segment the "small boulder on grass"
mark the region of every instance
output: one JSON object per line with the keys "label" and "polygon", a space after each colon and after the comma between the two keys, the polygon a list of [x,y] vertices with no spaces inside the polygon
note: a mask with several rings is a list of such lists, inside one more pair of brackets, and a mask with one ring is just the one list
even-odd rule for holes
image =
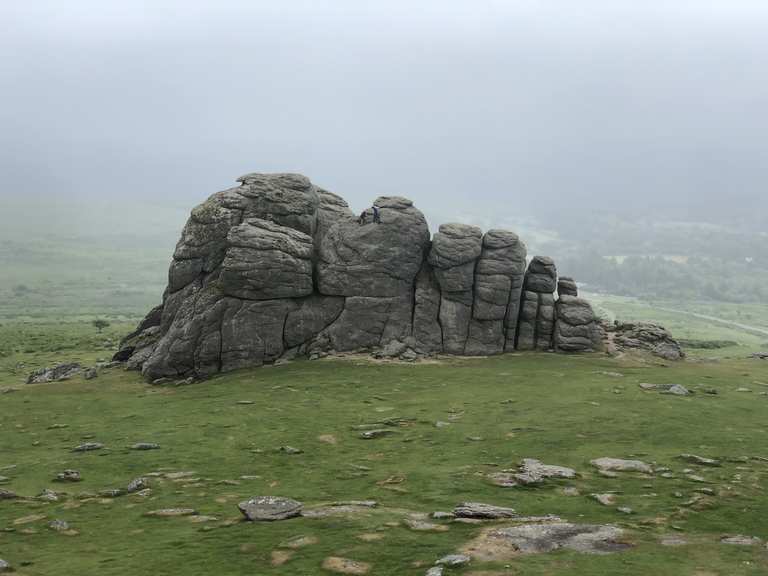
{"label": "small boulder on grass", "polygon": [[239,503],[238,508],[248,521],[272,521],[283,520],[301,515],[303,504],[295,500],[289,498],[270,496],[259,496]]}

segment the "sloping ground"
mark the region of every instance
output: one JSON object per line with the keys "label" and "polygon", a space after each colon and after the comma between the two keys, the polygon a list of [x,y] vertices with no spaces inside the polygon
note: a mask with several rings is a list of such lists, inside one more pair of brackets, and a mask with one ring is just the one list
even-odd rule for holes
{"label": "sloping ground", "polygon": [[[56,503],[28,499],[0,500],[0,556],[24,575],[223,574],[324,574],[323,566],[351,566],[374,575],[422,575],[438,558],[470,548],[493,525],[437,520],[423,514],[451,510],[460,502],[481,502],[510,507],[525,516],[557,515],[565,522],[622,528],[624,536],[615,553],[593,556],[568,548],[531,555],[503,554],[504,559],[445,570],[451,574],[759,575],[768,573],[768,497],[768,363],[755,360],[663,364],[612,360],[601,356],[567,356],[531,353],[413,365],[323,360],[228,374],[205,384],[171,388],[147,386],[136,373],[103,370],[97,379],[26,386],[19,375],[0,374],[0,388],[20,388],[0,398],[0,488],[30,498],[46,488],[64,493]],[[331,501],[376,500],[379,507],[348,506],[343,514],[323,514],[271,523],[243,523],[236,503],[260,495],[287,496],[313,509]],[[515,467],[523,457],[575,469],[576,479],[548,479],[534,487],[503,488],[493,484],[488,475]],[[617,472],[617,477],[602,476],[589,462],[599,457],[634,458],[652,465],[654,473]],[[639,383],[680,384],[699,392],[685,398],[642,389]],[[101,490],[123,488],[140,475],[148,479],[150,493],[112,497]],[[172,508],[195,510],[196,516],[150,517],[145,513]],[[66,468],[81,472],[81,483],[56,483],[51,480]],[[721,466],[706,466],[679,459],[684,452],[717,459]],[[762,539],[750,545],[720,543],[723,535],[740,535]],[[100,450],[73,454],[70,449],[87,441],[105,444]],[[160,449],[143,451],[128,449],[137,442],[156,443]],[[367,441],[360,436],[373,428],[390,432]],[[47,527],[53,519],[69,523],[62,532]],[[84,351],[81,360],[92,361],[97,352]],[[592,495],[613,495],[602,505]]]}

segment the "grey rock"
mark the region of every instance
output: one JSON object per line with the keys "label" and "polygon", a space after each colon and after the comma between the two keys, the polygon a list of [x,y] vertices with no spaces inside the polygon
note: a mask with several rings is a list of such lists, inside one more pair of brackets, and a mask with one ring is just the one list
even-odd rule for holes
{"label": "grey rock", "polygon": [[463,566],[470,563],[471,559],[469,556],[462,554],[450,554],[452,555],[447,555],[441,558],[435,562],[436,565],[452,567]]}
{"label": "grey rock", "polygon": [[47,488],[43,490],[42,489],[41,493],[36,496],[36,499],[43,501],[54,502],[58,502],[60,499],[60,495],[56,492]]}
{"label": "grey rock", "polygon": [[239,503],[238,507],[247,520],[252,521],[270,521],[283,520],[301,515],[303,505],[299,502],[288,498],[269,496],[261,496]]}
{"label": "grey rock", "polygon": [[429,568],[425,574],[425,576],[443,576],[444,572],[444,568],[441,566],[434,566],[430,568]]}
{"label": "grey rock", "polygon": [[723,536],[720,541],[721,543],[726,544],[744,546],[751,546],[758,545],[763,541],[757,537],[753,537],[742,535],[732,535],[730,536]]}
{"label": "grey rock", "polygon": [[14,571],[10,563],[2,559],[0,559],[0,573],[6,573]]}
{"label": "grey rock", "polygon": [[147,512],[143,515],[149,517],[164,518],[168,518],[190,516],[195,516],[199,514],[195,509],[189,508],[169,508],[165,509],[160,509]]}
{"label": "grey rock", "polygon": [[396,431],[389,429],[374,429],[361,432],[360,437],[365,440],[378,438],[394,434]]}
{"label": "grey rock", "polygon": [[99,450],[104,448],[104,444],[97,442],[86,442],[79,445],[72,449],[72,452],[83,452],[94,451]]}
{"label": "grey rock", "polygon": [[128,484],[126,488],[126,492],[130,494],[142,491],[149,488],[149,481],[143,477],[139,477],[134,479]]}
{"label": "grey rock", "polygon": [[644,350],[667,360],[678,360],[685,356],[680,345],[665,328],[657,324],[644,322],[636,323],[617,323],[607,326],[609,345],[619,351]]}
{"label": "grey rock", "polygon": [[57,474],[54,481],[59,482],[79,482],[82,480],[80,472],[76,470],[68,469],[62,472]]}
{"label": "grey rock", "polygon": [[514,518],[519,516],[514,509],[487,504],[474,502],[467,502],[459,504],[455,507],[453,513],[458,518],[495,519]]}
{"label": "grey rock", "polygon": [[70,530],[70,526],[68,522],[59,519],[55,519],[48,523],[48,528],[54,531],[59,532],[65,532]]}
{"label": "grey rock", "polygon": [[678,384],[674,384],[666,388],[662,388],[661,391],[662,394],[668,394],[682,396],[687,396],[693,393],[683,386]]}
{"label": "grey rock", "polygon": [[590,462],[592,465],[601,470],[629,472],[637,472],[649,474],[653,472],[652,467],[644,462],[637,460],[631,460],[606,457],[595,459]]}
{"label": "grey rock", "polygon": [[573,278],[560,276],[558,279],[557,288],[558,297],[567,296],[578,297],[578,289],[576,283]]}
{"label": "grey rock", "polygon": [[27,379],[27,384],[55,382],[67,380],[82,372],[83,368],[79,363],[64,363],[51,368],[43,368],[30,374]]}
{"label": "grey rock", "polygon": [[434,271],[435,277],[441,292],[441,300],[438,318],[442,329],[443,351],[450,354],[464,354],[469,332],[469,325],[472,315],[472,311],[476,261],[480,257],[482,250],[482,231],[477,227],[461,224],[443,224],[434,236],[427,261]]}
{"label": "grey rock", "polygon": [[687,462],[704,466],[717,467],[721,466],[721,462],[715,459],[704,457],[697,455],[688,453],[679,455],[679,458]]}
{"label": "grey rock", "polygon": [[555,351],[572,352],[588,352],[602,350],[604,335],[602,328],[589,303],[585,300],[566,294],[562,294],[556,304],[556,317],[553,342]]}
{"label": "grey rock", "polygon": [[4,489],[0,488],[0,501],[5,500],[9,500],[16,499],[19,497],[14,492]]}
{"label": "grey rock", "polygon": [[381,224],[364,224],[342,221],[332,225],[321,241],[317,271],[319,293],[325,295],[389,298],[412,293],[414,280],[421,267],[429,238],[429,230],[423,214],[407,199],[399,197],[380,197],[374,203],[380,210]]}
{"label": "grey rock", "polygon": [[[444,224],[431,241],[425,217],[408,199],[396,195],[376,199],[382,223],[374,223],[369,209],[357,220],[343,199],[314,185],[302,175],[252,173],[239,178],[240,186],[215,193],[193,210],[174,252],[163,299],[122,342],[113,360],[141,373],[150,382],[198,381],[221,372],[282,362],[301,356],[319,358],[339,352],[375,351],[377,355],[412,361],[429,354],[488,355],[518,349],[549,350],[559,337],[560,349],[583,349],[597,339],[591,317],[586,329],[579,319],[580,306],[555,306],[556,270],[551,258],[535,257],[526,268],[526,247],[514,232],[490,229],[484,236],[478,228],[461,224]],[[575,291],[575,282],[563,277],[559,292],[563,300]]]}
{"label": "grey rock", "polygon": [[477,560],[491,562],[508,560],[520,554],[530,554],[549,553],[559,549],[566,549],[589,554],[605,554],[627,550],[632,546],[623,542],[624,532],[615,526],[604,525],[575,524],[564,522],[551,522],[538,524],[528,524],[517,526],[488,529],[466,546],[468,554]]}
{"label": "grey rock", "polygon": [[528,291],[553,294],[556,289],[557,272],[554,262],[551,258],[544,256],[534,256],[528,266],[525,277],[524,289]]}
{"label": "grey rock", "polygon": [[85,380],[90,380],[94,379],[98,377],[98,372],[96,368],[92,367],[93,368],[89,368],[84,371],[83,376]]}
{"label": "grey rock", "polygon": [[440,288],[432,268],[428,263],[424,262],[416,280],[414,299],[413,326],[413,336],[418,347],[429,353],[443,351],[443,337],[439,318],[441,298]]}
{"label": "grey rock", "polygon": [[160,444],[141,442],[133,444],[130,448],[133,450],[143,451],[160,449]]}

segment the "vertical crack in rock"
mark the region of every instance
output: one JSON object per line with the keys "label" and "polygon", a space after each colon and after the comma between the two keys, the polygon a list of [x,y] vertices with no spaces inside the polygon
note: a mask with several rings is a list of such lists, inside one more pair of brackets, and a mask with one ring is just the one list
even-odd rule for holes
{"label": "vertical crack in rock", "polygon": [[513,349],[597,350],[602,342],[599,325],[588,302],[578,298],[575,281],[564,277],[556,287],[556,269],[551,259],[536,256],[526,268],[526,246],[512,231],[490,230],[484,235],[477,227],[460,224],[443,224],[432,240],[424,215],[406,197],[386,196],[374,200],[382,221],[374,224],[370,209],[361,223],[342,198],[313,184],[299,174],[252,174],[237,179],[242,185],[214,194],[193,210],[175,249],[162,302],[124,339],[115,357],[151,380],[166,376],[203,376],[272,362],[286,354],[375,349],[396,342],[415,346],[420,352],[489,355]]}

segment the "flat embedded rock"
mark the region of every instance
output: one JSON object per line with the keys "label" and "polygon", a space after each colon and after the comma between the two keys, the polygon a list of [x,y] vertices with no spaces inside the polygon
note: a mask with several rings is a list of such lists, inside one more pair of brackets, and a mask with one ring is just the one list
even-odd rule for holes
{"label": "flat embedded rock", "polygon": [[77,362],[61,364],[50,368],[43,368],[30,374],[27,379],[27,384],[55,382],[67,380],[81,373],[84,368]]}
{"label": "flat embedded rock", "polygon": [[260,496],[239,503],[238,507],[242,514],[250,521],[274,521],[287,519],[301,515],[303,504],[299,502],[289,498],[269,496]]}
{"label": "flat embedded rock", "polygon": [[688,453],[679,455],[679,458],[687,462],[703,466],[716,467],[721,466],[721,462],[715,459],[704,457],[697,455]]}
{"label": "flat embedded rock", "polygon": [[650,465],[638,460],[631,460],[607,457],[603,457],[601,458],[595,459],[590,462],[592,465],[600,470],[606,471],[637,472],[651,474],[653,471]]}
{"label": "flat embedded rock", "polygon": [[497,506],[489,504],[474,502],[467,502],[459,504],[455,507],[453,513],[458,518],[490,519],[513,518],[519,516],[515,510],[511,508]]}
{"label": "flat embedded rock", "polygon": [[322,568],[327,571],[342,574],[358,576],[362,576],[368,573],[371,569],[371,564],[341,557],[327,557],[322,564]]}
{"label": "flat embedded rock", "polygon": [[197,510],[190,508],[169,508],[167,509],[161,509],[147,512],[143,515],[150,517],[157,517],[162,518],[171,517],[175,517],[194,516],[198,514]]}
{"label": "flat embedded rock", "polygon": [[82,444],[81,444],[72,449],[72,452],[86,452],[99,450],[104,448],[104,444],[96,442],[87,442]]}
{"label": "flat embedded rock", "polygon": [[500,528],[496,527],[485,530],[481,535],[464,546],[461,551],[478,561],[487,562],[500,562],[509,560],[519,555],[549,553],[562,548],[588,554],[607,554],[627,550],[632,546],[624,541],[625,532],[616,526],[604,525],[576,524],[564,522],[551,523],[531,524]]}

